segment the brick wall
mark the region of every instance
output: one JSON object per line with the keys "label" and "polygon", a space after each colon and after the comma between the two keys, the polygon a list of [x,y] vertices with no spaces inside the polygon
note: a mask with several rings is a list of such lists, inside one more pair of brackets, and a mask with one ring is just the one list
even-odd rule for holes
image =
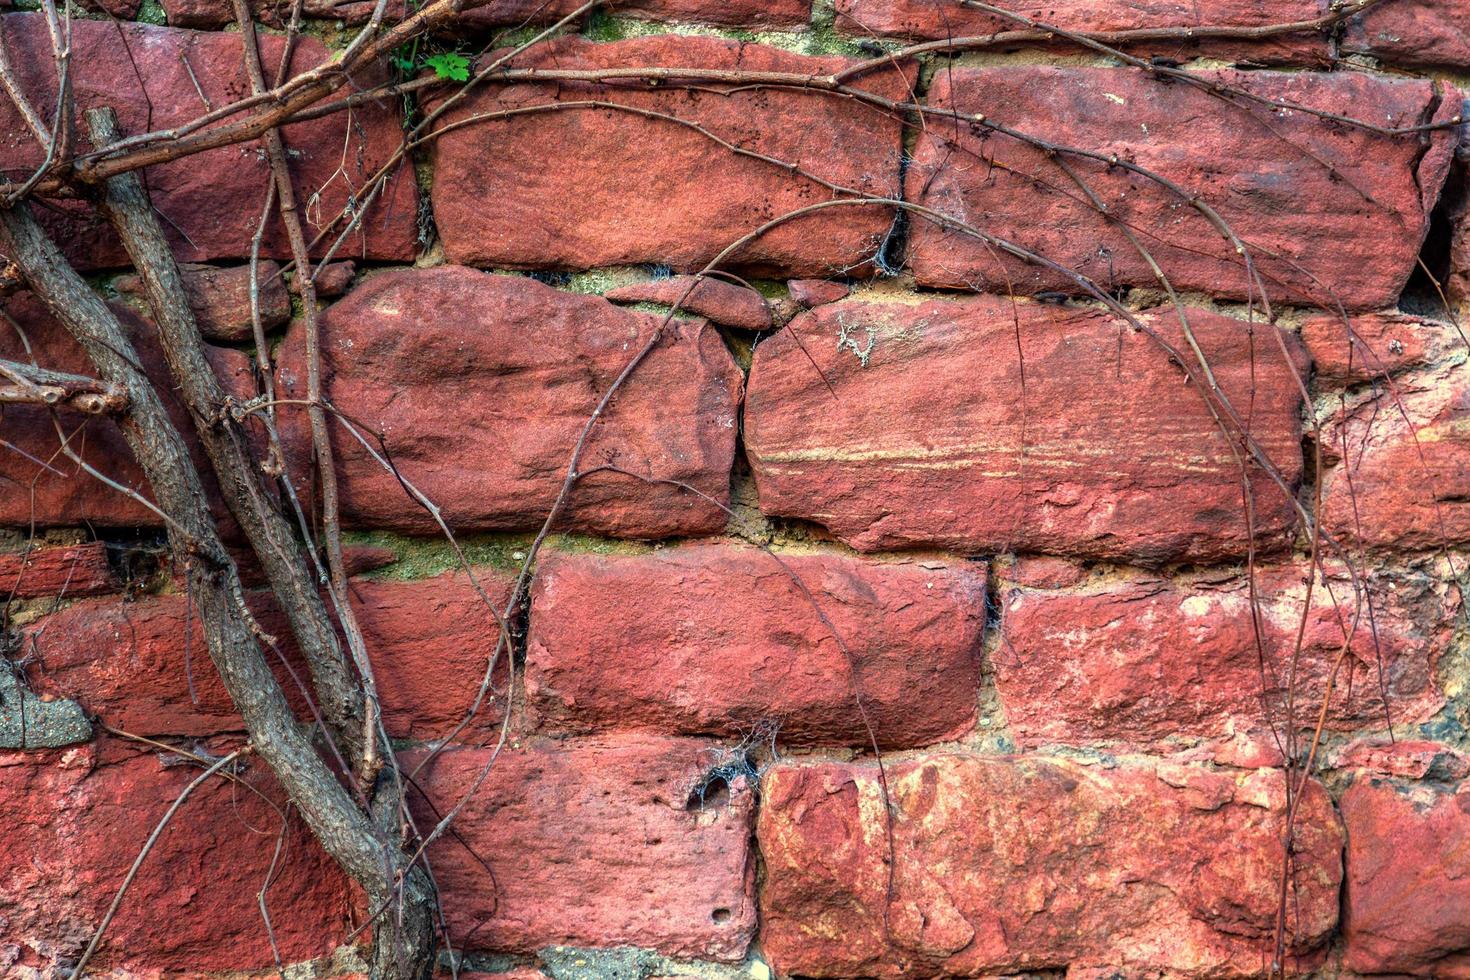
{"label": "brick wall", "polygon": [[[1470,5],[1461,0],[1387,0],[1327,31],[1180,38],[1171,28],[1257,27],[1324,16],[1318,1],[1002,3],[1070,31],[1119,32],[1126,53],[1190,72],[1197,85],[1052,37],[1023,36],[956,56],[921,43],[1023,28],[958,0],[628,0],[510,62],[521,76],[479,86],[387,182],[320,281],[327,396],[372,431],[460,536],[476,581],[369,447],[334,436],[355,603],[375,665],[385,715],[427,823],[469,796],[454,831],[428,850],[447,928],[474,977],[1206,977],[1266,975],[1281,917],[1291,973],[1470,977],[1470,663],[1459,582],[1470,559],[1470,372],[1458,311],[1470,312],[1470,137],[1457,128],[1470,61]],[[78,471],[49,412],[9,405],[0,419],[0,573],[8,665],[0,684],[0,975],[66,977],[154,824],[198,770],[181,752],[224,755],[244,738],[151,512]],[[148,857],[94,964],[96,977],[273,977],[274,947],[299,977],[354,974],[363,906],[258,763],[193,795]],[[229,4],[206,0],[122,1],[75,22],[72,83],[82,106],[112,105],[130,133],[175,126],[246,92]],[[216,370],[242,401],[254,395],[247,260],[269,177],[263,154],[243,143],[149,169],[148,186],[183,262]],[[308,219],[339,212],[403,140],[405,100],[388,96],[285,129]],[[517,609],[514,669],[469,723],[498,626],[479,593],[505,604],[589,414],[676,302],[682,310],[593,427],[580,479]],[[138,283],[103,220],[73,199],[37,212],[132,329],[150,372],[165,372]],[[5,296],[0,355],[83,372],[87,361],[41,304],[23,290]],[[269,261],[261,297],[282,399],[305,397],[307,353],[299,302]],[[523,40],[577,4],[492,0],[434,45],[470,52]],[[783,85],[649,85],[535,75],[653,67],[837,77],[856,95]],[[22,85],[43,105],[56,89],[40,14],[9,12],[0,27]],[[81,456],[116,482],[147,488],[110,421],[61,414]],[[310,1],[298,68],[323,61],[372,8]],[[246,563],[250,608],[283,645],[277,673],[307,718],[287,623]],[[814,209],[729,253],[730,278],[686,279],[755,228],[795,209],[858,194],[882,200]],[[310,430],[299,408],[280,409],[285,460],[310,500]],[[40,159],[10,103],[0,107],[0,168],[22,175]],[[1268,465],[1246,465],[1206,386],[1230,399]],[[1322,740],[1309,778],[1284,771],[1286,731]],[[289,259],[284,230],[268,223],[261,254]],[[258,4],[267,35],[284,12]],[[1210,378],[1184,371],[1198,349]]]}

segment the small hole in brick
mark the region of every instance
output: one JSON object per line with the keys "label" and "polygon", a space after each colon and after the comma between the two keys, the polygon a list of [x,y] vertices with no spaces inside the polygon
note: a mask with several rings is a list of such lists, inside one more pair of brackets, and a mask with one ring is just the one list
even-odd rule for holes
{"label": "small hole in brick", "polygon": [[717,924],[722,924],[728,922],[731,918],[731,911],[727,908],[721,907],[713,910],[711,914],[711,921]]}
{"label": "small hole in brick", "polygon": [[730,786],[727,778],[717,773],[711,773],[704,781],[692,790],[687,800],[685,810],[693,812],[724,807],[730,802]]}

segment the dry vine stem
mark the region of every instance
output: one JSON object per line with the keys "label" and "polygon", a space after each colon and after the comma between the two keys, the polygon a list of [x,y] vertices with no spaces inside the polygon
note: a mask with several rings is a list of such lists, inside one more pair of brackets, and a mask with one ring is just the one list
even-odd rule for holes
{"label": "dry vine stem", "polygon": [[[1276,320],[1268,286],[1282,286],[1257,267],[1258,245],[1237,235],[1211,202],[1167,177],[1114,154],[1068,144],[987,118],[876,95],[852,83],[914,57],[1053,40],[1108,56],[1128,69],[1198,88],[1231,108],[1290,109],[1387,139],[1415,138],[1460,124],[1458,119],[1395,128],[1258,95],[1132,54],[1142,44],[1209,39],[1250,40],[1330,30],[1386,0],[1341,3],[1317,19],[1248,28],[1214,26],[1105,32],[1070,31],[976,0],[958,2],[1017,25],[1013,31],[917,44],[827,75],[638,66],[585,70],[515,68],[514,60],[601,4],[593,0],[492,60],[408,131],[401,146],[352,196],[351,205],[306,236],[281,125],[346,111],[371,100],[443,87],[437,78],[395,82],[328,101],[408,40],[450,27],[469,3],[436,0],[394,26],[384,26],[385,0],[337,57],[292,76],[288,69],[301,28],[302,0],[293,3],[279,74],[268,84],[247,0],[233,0],[252,94],[167,130],[122,135],[106,109],[85,114],[94,147],[75,149],[69,17],[44,0],[58,95],[50,123],[18,83],[9,51],[0,42],[0,83],[44,157],[28,179],[4,187],[0,243],[30,289],[47,304],[92,360],[97,378],[51,371],[41,365],[0,361],[0,403],[36,404],[113,415],[145,473],[202,626],[210,655],[248,729],[253,750],[270,766],[322,846],[367,894],[374,978],[425,977],[434,964],[437,904],[426,852],[472,804],[510,737],[515,680],[511,624],[531,582],[537,557],[585,476],[605,472],[677,487],[727,509],[694,487],[609,464],[582,466],[588,441],[702,279],[733,274],[743,250],[779,226],[830,208],[881,208],[961,233],[993,251],[1054,272],[1124,325],[1147,336],[1193,383],[1239,468],[1248,551],[1246,572],[1261,669],[1263,714],[1286,760],[1280,885],[1269,973],[1288,970],[1294,821],[1327,726],[1328,709],[1368,600],[1352,554],[1317,522],[1321,498],[1306,503],[1251,432],[1251,410],[1233,404],[1192,332],[1184,303],[1149,246],[1156,232],[1132,226],[1111,211],[1076,163],[1120,170],[1178,200],[1213,229],[1245,278],[1250,323]],[[579,431],[550,509],[539,525],[503,608],[487,595],[439,508],[393,461],[388,440],[331,404],[323,383],[315,272],[347,242],[392,175],[428,142],[464,127],[536,113],[612,110],[692,131],[729,153],[818,186],[832,197],[768,220],[717,252],[603,392]],[[1179,348],[1094,280],[981,226],[910,201],[865,194],[797,164],[731,141],[692,119],[597,98],[552,102],[440,121],[473,87],[538,82],[650,86],[730,93],[756,88],[805,91],[858,104],[915,128],[940,120],[1002,135],[1042,152],[1057,174],[1013,173],[1075,197],[1121,233],[1149,267],[1176,313],[1185,345]],[[382,720],[369,646],[350,602],[332,441],[338,431],[359,443],[434,520],[498,627],[475,698],[461,723],[442,737],[413,773],[400,773]],[[251,309],[263,395],[247,407],[233,402],[209,367],[179,271],[137,172],[147,167],[250,140],[260,140],[272,174],[251,253]],[[311,676],[301,687],[320,726],[321,746],[293,715],[262,651],[277,646],[255,621],[190,457],[117,318],[70,266],[33,217],[28,202],[41,196],[93,198],[112,222],[142,279],[168,365],[225,500],[283,609]],[[1286,672],[1284,718],[1272,716],[1257,583],[1254,471],[1264,475],[1290,500],[1307,535],[1310,578]],[[307,340],[307,397],[280,399],[259,308],[259,245],[274,212],[286,231]],[[413,778],[493,700],[505,708],[488,762],[432,828],[416,828],[406,802]],[[1338,617],[1344,635],[1311,724],[1298,720],[1301,655],[1325,553],[1340,561],[1351,582],[1350,613]],[[286,471],[274,420],[279,405],[299,405],[309,414],[320,510]],[[887,800],[888,774],[852,654],[811,588],[768,547],[849,662],[852,691]],[[143,849],[74,972],[79,978],[151,846],[197,785],[236,758],[237,752],[211,766],[174,802]],[[892,809],[885,807],[889,904],[897,871]],[[258,460],[245,425],[258,418],[268,430],[270,457]],[[437,919],[451,964],[457,964],[442,915]],[[493,686],[501,663],[508,665],[505,689]],[[1334,304],[1350,337],[1357,336],[1340,304]],[[1323,437],[1314,420],[1319,473]],[[81,464],[63,433],[62,450]],[[1292,370],[1309,405],[1311,391]]]}

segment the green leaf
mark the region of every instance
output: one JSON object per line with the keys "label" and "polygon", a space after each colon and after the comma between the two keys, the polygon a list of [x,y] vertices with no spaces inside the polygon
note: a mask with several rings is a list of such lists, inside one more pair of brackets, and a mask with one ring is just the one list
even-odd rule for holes
{"label": "green leaf", "polygon": [[458,81],[466,81],[469,77],[469,60],[465,55],[454,52],[434,54],[426,58],[424,64],[432,69],[438,78]]}

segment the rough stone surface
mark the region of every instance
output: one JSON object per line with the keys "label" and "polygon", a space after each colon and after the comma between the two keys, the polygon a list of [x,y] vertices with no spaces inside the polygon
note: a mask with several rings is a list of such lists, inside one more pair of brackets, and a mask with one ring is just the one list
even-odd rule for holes
{"label": "rough stone surface", "polygon": [[801,305],[808,308],[838,301],[846,297],[851,290],[846,283],[814,279],[798,279],[789,281],[788,288],[791,298]]}
{"label": "rough stone surface", "polygon": [[[754,805],[752,789],[738,778],[722,790],[710,786],[701,800],[697,791],[722,754],[708,743],[686,739],[627,737],[606,740],[534,741],[503,750],[475,796],[456,823],[459,836],[476,850],[448,837],[429,850],[450,928],[461,948],[530,953],[548,945],[635,946],[681,957],[736,961],[743,958],[755,927],[754,863],[747,847]],[[490,749],[452,749],[439,755],[416,779],[442,812],[458,801],[490,760]],[[406,753],[403,762],[411,770],[424,753]]]}
{"label": "rough stone surface", "polygon": [[[1258,648],[1247,584],[1242,576],[1207,575],[1188,581],[1133,577],[1057,590],[1012,588],[1004,593],[1003,639],[990,659],[1013,737],[1023,747],[1057,743],[1117,742],[1158,751],[1181,739],[1237,740],[1272,747],[1271,729],[1287,730],[1286,685],[1307,591],[1307,565],[1261,569],[1258,579],[1262,647]],[[1426,573],[1375,574],[1367,580],[1363,604],[1355,606],[1351,582],[1341,571],[1315,581],[1300,660],[1297,687],[1298,722],[1306,729],[1315,724],[1328,677],[1348,634],[1353,635],[1348,658],[1339,670],[1327,717],[1328,730],[1384,729],[1390,716],[1397,727],[1428,719],[1445,703],[1435,672],[1454,631],[1459,601],[1438,575]],[[1266,691],[1262,689],[1262,650],[1266,666]],[[1267,762],[1278,752],[1261,752]]]}
{"label": "rough stone surface", "polygon": [[[623,310],[598,297],[562,293],[525,277],[492,275],[460,267],[392,271],[370,278],[328,311],[322,322],[325,391],[338,410],[383,437],[397,469],[438,505],[454,530],[527,530],[541,527],[561,487],[579,434],[607,390],[663,317]],[[701,320],[673,323],[665,339],[621,388],[587,445],[581,468],[611,464],[644,477],[683,482],[722,504],[727,500],[742,376],[718,335]],[[564,526],[631,538],[708,533],[724,528],[725,513],[699,495],[669,484],[644,484],[627,476],[605,472],[584,477],[574,488]],[[335,444],[343,517],[355,525],[437,534],[437,525],[365,448],[338,429]],[[279,384],[288,397],[304,397],[304,329],[292,329],[280,354]],[[292,472],[307,473],[305,412],[282,409],[283,426],[294,433],[300,459]]]}
{"label": "rough stone surface", "polygon": [[0,554],[0,595],[7,598],[76,597],[100,594],[115,591],[119,584],[108,563],[105,543],[98,541],[74,545],[54,546],[38,545],[10,553]]}
{"label": "rough stone surface", "polygon": [[[207,339],[224,342],[250,341],[253,337],[250,292],[251,273],[248,265],[222,268],[186,263],[181,269],[184,285],[202,335]],[[277,263],[267,260],[260,263],[258,294],[262,325],[269,332],[287,324],[291,314],[291,303]],[[114,287],[119,291],[136,297],[146,305],[143,283],[137,275],[129,274],[114,281]]]}
{"label": "rough stone surface", "polygon": [[1331,467],[1324,476],[1324,525],[1331,531],[1370,546],[1435,551],[1470,540],[1470,388],[1463,363],[1450,363],[1436,370],[1403,377],[1381,394],[1348,404],[1346,414],[1337,413],[1323,430],[1324,454]]}
{"label": "rough stone surface", "polygon": [[[0,446],[0,526],[75,525],[86,523],[105,527],[158,526],[163,523],[155,513],[98,480],[62,454],[62,440],[49,410],[32,406],[6,406],[0,425],[0,435],[10,446]],[[24,330],[32,350],[28,352],[13,329],[0,329],[0,357],[95,377],[89,360],[33,295],[22,293],[4,299],[2,311]],[[61,431],[78,455],[108,478],[151,497],[150,489],[113,420],[58,409]],[[150,377],[156,381],[163,402],[188,441],[193,441],[187,414],[173,394],[173,386],[151,326],[120,307],[115,307]],[[205,352],[227,390],[243,400],[255,391],[249,356],[239,351],[209,347]],[[225,512],[202,452],[195,452],[195,463],[203,474],[208,498],[217,504],[217,514]]]}
{"label": "rough stone surface", "polygon": [[[200,93],[216,108],[246,95],[239,33],[210,34],[131,23],[78,19],[72,33],[72,83],[80,109],[107,104],[117,110],[124,135],[178,126],[206,111]],[[176,256],[181,262],[248,256],[270,178],[268,164],[253,142],[216,149],[147,169],[148,187]],[[385,162],[403,136],[392,107],[366,104],[353,111],[350,124],[343,113],[286,127],[283,134],[292,154],[294,184],[313,236],[316,222],[335,216],[371,174]],[[386,260],[412,259],[416,232],[416,186],[411,169],[402,169],[340,254]],[[39,215],[72,260],[89,269],[127,265],[126,254],[102,217],[83,207],[62,203],[60,212],[48,208]],[[54,76],[49,39],[41,13],[7,15],[2,32],[22,87],[40,106],[54,102]],[[0,167],[10,179],[26,178],[43,157],[8,98],[0,107]],[[325,60],[328,52],[316,38],[301,38],[292,66],[302,71]],[[283,228],[277,220],[263,240],[263,253],[276,259],[290,255]],[[283,38],[261,37],[267,72],[273,72]],[[377,79],[366,72],[355,83],[369,88]]]}
{"label": "rough stone surface", "polygon": [[[534,113],[463,127],[434,141],[434,211],[449,260],[476,266],[576,269],[652,261],[696,273],[725,248],[778,216],[832,197],[831,189],[767,162],[739,155],[686,125],[600,106]],[[817,94],[755,88],[734,94],[684,89],[654,90],[565,82],[484,87],[445,117],[446,126],[465,116],[537,105],[601,100],[676,117],[704,128],[731,144],[800,165],[829,182],[885,197],[899,193],[900,122],[874,109]],[[714,38],[659,36],[597,45],[577,37],[555,41],[516,61],[523,68],[596,69],[637,66],[828,74],[853,62],[844,58],[802,56],[764,46]],[[787,222],[730,256],[724,266],[795,275],[822,275],[869,261],[892,224],[890,209],[867,205],[830,208]],[[913,71],[894,68],[868,74],[853,84],[888,98],[906,98]]]}
{"label": "rough stone surface", "polygon": [[1344,931],[1346,940],[1345,965],[1356,972],[1443,977],[1470,976],[1470,787],[1463,783],[1421,784],[1364,774],[1342,796],[1341,809],[1347,832],[1347,879]]}
{"label": "rough stone surface", "polygon": [[43,699],[21,685],[16,668],[8,662],[0,661],[0,749],[39,749],[56,748],[91,740],[92,727],[78,703],[63,699]]}
{"label": "rough stone surface", "polygon": [[[1150,28],[1184,28],[1208,26],[1252,28],[1316,19],[1322,12],[1313,0],[1225,0],[1205,6],[1183,0],[1077,0],[1063,5],[1032,0],[998,0],[993,5],[1055,27],[1073,31],[1104,32]],[[1028,30],[1023,23],[958,4],[923,0],[836,0],[835,27],[840,33],[865,37],[871,35],[942,39]],[[1124,46],[1136,52],[1181,59],[1202,55],[1256,62],[1322,62],[1328,54],[1327,45],[1321,34],[1304,33],[1263,40],[1213,40],[1202,43],[1171,39]],[[1055,40],[1065,50],[1078,50]]]}
{"label": "rough stone surface", "polygon": [[[161,0],[169,25],[176,27],[201,28],[216,28],[234,24],[235,18],[231,0]],[[361,24],[369,19],[376,4],[373,0],[304,0],[303,16],[311,18],[337,19],[351,25]],[[289,21],[293,4],[284,0],[252,0],[250,5],[259,21],[279,28]],[[401,20],[409,5],[403,0],[389,0],[383,18],[389,22]]]}
{"label": "rough stone surface", "polygon": [[1470,8],[1464,0],[1416,0],[1410,3],[1398,2],[1382,3],[1349,22],[1340,47],[1345,52],[1367,54],[1394,65],[1439,67],[1457,69],[1470,68]]}
{"label": "rough stone surface", "polygon": [[956,737],[973,726],[979,687],[986,576],[983,565],[926,561],[882,563],[832,555],[773,555],[747,546],[710,545],[631,556],[543,554],[531,599],[533,612],[528,647],[527,691],[544,724],[576,730],[627,729],[736,736],[776,726],[780,743],[907,747]]}
{"label": "rough stone surface", "polygon": [[1453,324],[1438,320],[1395,312],[1382,312],[1353,317],[1346,322],[1340,316],[1324,315],[1310,317],[1302,324],[1301,335],[1313,359],[1319,381],[1343,384],[1383,379],[1406,369],[1432,362],[1464,347]]}
{"label": "rough stone surface", "polygon": [[[1430,137],[1393,139],[1297,113],[1251,104],[1232,105],[1197,88],[1124,69],[1034,66],[958,69],[937,73],[927,101],[934,107],[988,115],[989,120],[1053,142],[1130,160],[1202,196],[1250,247],[1275,301],[1373,309],[1394,305],[1414,266],[1451,159],[1455,136],[1442,130]],[[1154,272],[1121,232],[1091,208],[1083,192],[1037,149],[985,130],[954,138],[952,131],[933,125],[921,137],[906,181],[909,199],[961,219],[974,218],[988,231],[1090,278],[1106,290],[1123,285],[1158,286]],[[1242,260],[1209,222],[1174,193],[1102,162],[1073,159],[1068,164],[1152,253],[1175,287],[1244,299],[1248,285]],[[1325,73],[1203,72],[1200,77],[1266,97],[1397,127],[1445,120],[1459,111],[1459,99],[1424,80],[1392,81],[1357,72]],[[1063,274],[998,254],[985,244],[921,220],[914,225],[910,263],[921,284],[951,286],[979,285],[997,292],[1083,291]]]}
{"label": "rough stone surface", "polygon": [[[56,968],[60,977],[85,947],[130,866],[165,811],[202,769],[175,756],[133,751],[108,740],[92,746],[37,755],[0,754],[0,816],[7,831],[0,838],[0,968],[15,970]],[[280,811],[220,777],[202,784],[179,811],[143,863],[92,964],[98,971],[137,969],[137,976],[267,968],[274,962],[256,900],[270,868],[281,823]],[[344,882],[293,814],[266,901],[283,959],[296,962],[327,954],[345,936],[349,896]],[[284,799],[261,763],[253,760],[242,775],[280,807]],[[239,746],[234,743],[213,748],[219,756]]]}
{"label": "rough stone surface", "polygon": [[[756,28],[794,27],[804,24],[810,16],[812,0],[625,0],[607,8],[614,14],[628,17],[705,23],[731,27]],[[554,21],[572,13],[583,4],[576,0],[491,0],[491,2],[464,12],[463,23],[475,26],[486,26]]]}
{"label": "rough stone surface", "polygon": [[[113,727],[144,735],[169,734],[197,736],[242,729],[241,722],[208,657],[200,625],[183,595],[172,594],[125,602],[114,600],[84,600],[26,627],[21,647],[31,685],[41,694],[73,697]],[[496,622],[462,573],[412,581],[358,579],[350,583],[354,604],[373,664],[386,726],[393,735],[422,739],[441,737],[462,720],[475,697],[497,635]],[[260,593],[250,602],[264,628],[279,639],[287,658],[302,678],[309,676],[291,641],[289,625],[277,607]],[[477,577],[500,611],[510,590],[507,575],[480,567]],[[284,669],[277,670],[284,689],[302,717],[310,717],[304,700]],[[493,731],[500,719],[483,710],[468,731],[473,735]]]}
{"label": "rough stone surface", "polygon": [[670,306],[678,304],[680,311],[705,317],[713,322],[747,330],[767,330],[776,325],[771,307],[758,291],[715,279],[705,279],[694,284],[694,276],[675,276],[670,278],[634,284],[613,289],[604,294],[610,301],[631,303],[648,302]]}
{"label": "rough stone surface", "polygon": [[[814,520],[860,550],[936,545],[973,553],[1031,551],[1152,561],[1244,554],[1247,540],[1238,465],[1199,393],[1151,340],[1098,312],[977,297],[919,302],[850,300],[813,309],[756,349],[745,409],[746,444],[765,513]],[[1257,341],[1253,435],[1292,485],[1301,473],[1299,393],[1275,343]],[[1251,386],[1251,348],[1244,323],[1196,310],[1191,324],[1224,390],[1243,406]],[[1278,545],[1293,516],[1284,494],[1258,471],[1253,476],[1259,542]],[[1180,346],[1177,322],[1162,312],[1148,319]],[[1296,370],[1306,366],[1286,337]]]}
{"label": "rough stone surface", "polygon": [[330,262],[314,270],[316,291],[319,299],[337,298],[345,294],[353,285],[357,271],[355,262],[350,261]]}
{"label": "rough stone surface", "polygon": [[[778,974],[821,977],[980,976],[1046,969],[1104,967],[1131,975],[1207,976],[1254,975],[1272,935],[1277,907],[1284,785],[1277,770],[1238,775],[1164,763],[1103,769],[1055,758],[940,755],[888,764],[889,821],[874,764],[778,764],[763,779],[758,839],[767,868],[761,899],[763,949]],[[1323,943],[1337,922],[1342,836],[1328,796],[1312,782],[1297,814],[1295,890],[1288,914],[1291,946],[1305,952]]]}
{"label": "rough stone surface", "polygon": [[1470,774],[1470,757],[1444,744],[1420,739],[1391,741],[1380,736],[1354,740],[1335,752],[1332,764],[1334,768],[1364,770],[1371,773],[1408,779],[1462,779]]}

